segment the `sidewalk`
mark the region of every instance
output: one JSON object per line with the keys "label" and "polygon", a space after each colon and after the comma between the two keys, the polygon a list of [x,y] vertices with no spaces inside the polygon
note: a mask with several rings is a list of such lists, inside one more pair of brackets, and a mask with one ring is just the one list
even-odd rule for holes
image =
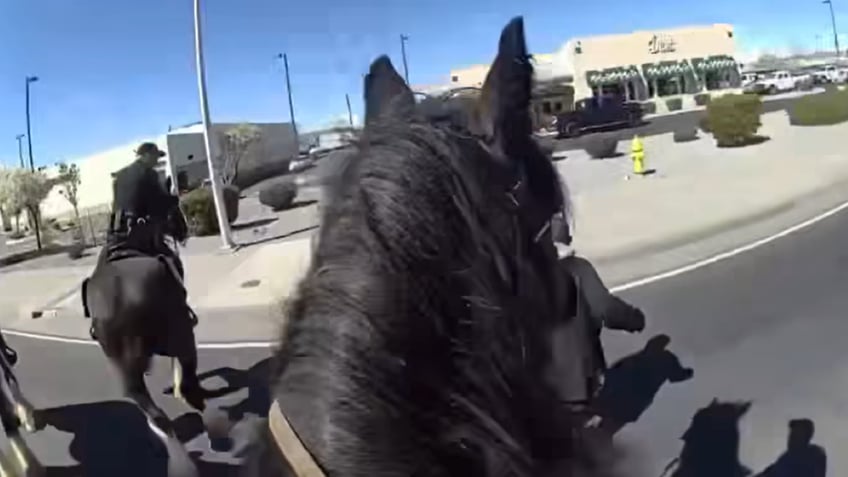
{"label": "sidewalk", "polygon": [[[686,245],[719,234],[726,238],[711,244],[719,252],[736,245],[726,239],[749,240],[764,233],[754,225],[767,221],[772,229],[789,220],[803,220],[835,202],[848,199],[848,192],[839,186],[848,183],[848,157],[843,151],[848,124],[810,128],[790,127],[785,112],[765,114],[760,133],[773,138],[759,145],[736,149],[717,149],[711,136],[687,143],[674,144],[670,133],[644,139],[647,167],[658,170],[653,176],[625,178],[631,170],[628,156],[605,160],[590,160],[583,151],[570,151],[557,164],[569,187],[575,206],[575,245],[578,252],[596,262],[609,285],[619,284],[632,273],[654,273],[691,262],[706,249]],[[281,301],[290,293],[309,264],[309,233],[300,238],[251,246],[234,253],[206,251],[184,255],[190,299],[199,316],[198,340],[205,343],[274,340],[279,327]],[[81,304],[76,289],[90,270],[90,266],[17,270],[0,274],[0,325],[4,329],[88,339],[88,321],[81,317]],[[303,208],[279,221],[310,222],[315,209]],[[30,318],[33,309],[53,309],[39,319]],[[615,269],[620,262],[628,265],[627,273]],[[628,151],[628,142],[619,143],[620,152]],[[804,207],[795,207],[804,200]]]}

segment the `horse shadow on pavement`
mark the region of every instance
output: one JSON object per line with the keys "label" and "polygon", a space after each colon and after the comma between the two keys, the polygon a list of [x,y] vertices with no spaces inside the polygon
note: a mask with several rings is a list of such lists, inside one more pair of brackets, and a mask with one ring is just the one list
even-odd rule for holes
{"label": "horse shadow on pavement", "polygon": [[636,422],[653,402],[660,389],[666,382],[677,383],[692,379],[694,371],[681,365],[679,358],[668,349],[671,340],[667,335],[659,334],[650,339],[642,350],[621,359],[612,365],[606,372],[604,383],[597,398],[597,406],[603,419],[601,425],[611,436],[628,424]]}
{"label": "horse shadow on pavement", "polygon": [[[164,445],[151,431],[144,416],[134,404],[116,400],[64,406],[37,411],[37,420],[41,428],[50,426],[73,435],[69,450],[70,456],[80,464],[69,466],[47,466],[46,476],[55,477],[77,476],[104,477],[124,476],[129,477],[168,476],[168,453]],[[232,465],[195,461],[201,475],[237,475],[236,467]],[[182,416],[174,421],[178,437],[191,433],[189,427],[198,425],[193,419]]]}
{"label": "horse shadow on pavement", "polygon": [[668,465],[662,475],[674,477],[714,477],[718,476],[739,477],[826,477],[827,454],[821,446],[812,443],[814,432],[814,422],[809,419],[790,419],[786,451],[781,454],[775,462],[756,474],[739,459],[740,434],[739,422],[751,407],[751,402],[734,402],[713,400],[709,405],[698,410],[692,418],[690,425],[681,438],[684,444],[679,456]]}

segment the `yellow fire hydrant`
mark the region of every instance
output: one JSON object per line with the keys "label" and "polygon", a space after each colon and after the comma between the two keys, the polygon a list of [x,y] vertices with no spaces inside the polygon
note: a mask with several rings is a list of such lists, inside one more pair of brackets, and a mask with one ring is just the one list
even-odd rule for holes
{"label": "yellow fire hydrant", "polygon": [[644,147],[642,141],[638,135],[634,135],[633,139],[631,143],[631,158],[633,162],[633,173],[640,175],[644,174]]}

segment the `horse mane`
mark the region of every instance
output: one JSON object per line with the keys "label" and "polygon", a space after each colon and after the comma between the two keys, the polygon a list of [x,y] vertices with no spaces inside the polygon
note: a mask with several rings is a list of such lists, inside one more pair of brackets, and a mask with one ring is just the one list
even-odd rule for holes
{"label": "horse mane", "polygon": [[[566,427],[557,416],[560,409],[539,373],[549,357],[545,326],[556,317],[556,301],[547,280],[516,255],[517,236],[506,196],[511,171],[497,165],[459,117],[461,107],[440,124],[431,111],[408,123],[381,122],[367,127],[338,167],[336,177],[329,182],[318,244],[309,269],[285,307],[286,320],[276,354],[275,395],[307,447],[330,475],[538,475],[539,461],[561,453],[567,438],[556,433]],[[539,204],[562,204],[563,198],[551,187],[540,187]],[[523,282],[515,295],[516,276]]]}

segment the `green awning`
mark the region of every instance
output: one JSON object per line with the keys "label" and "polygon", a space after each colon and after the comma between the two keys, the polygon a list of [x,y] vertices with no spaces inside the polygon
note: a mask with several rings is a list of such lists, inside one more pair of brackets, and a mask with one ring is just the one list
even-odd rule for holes
{"label": "green awning", "polygon": [[693,68],[698,72],[716,71],[726,69],[733,69],[737,68],[737,64],[734,58],[726,55],[717,55],[704,58],[694,58],[692,61]]}
{"label": "green awning", "polygon": [[621,67],[609,68],[602,70],[591,70],[586,73],[587,83],[591,86],[598,86],[608,84],[615,84],[630,80],[639,76],[639,70],[634,66],[632,65],[627,67]]}
{"label": "green awning", "polygon": [[690,69],[689,63],[685,60],[681,61],[667,61],[656,63],[647,63],[642,65],[642,69],[644,77],[649,80],[681,75],[687,73]]}

